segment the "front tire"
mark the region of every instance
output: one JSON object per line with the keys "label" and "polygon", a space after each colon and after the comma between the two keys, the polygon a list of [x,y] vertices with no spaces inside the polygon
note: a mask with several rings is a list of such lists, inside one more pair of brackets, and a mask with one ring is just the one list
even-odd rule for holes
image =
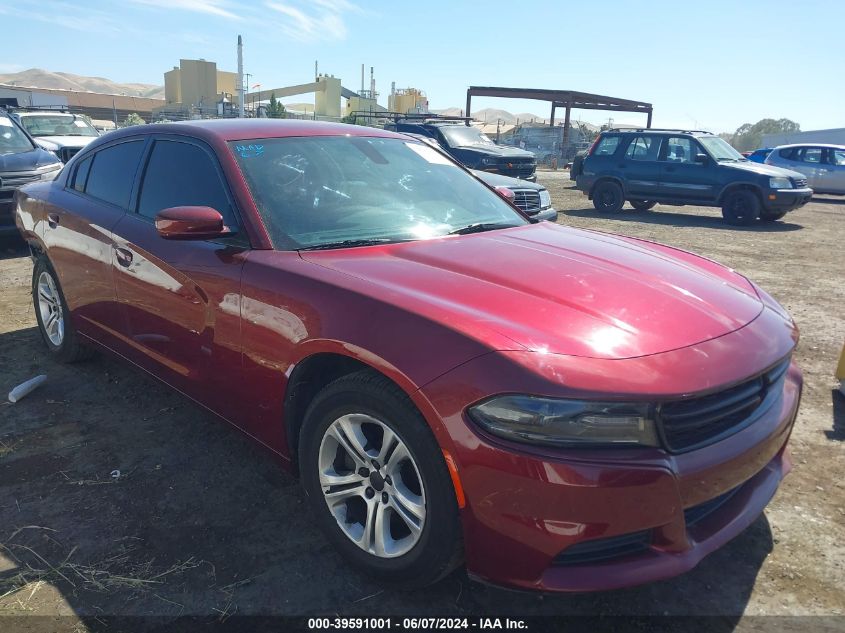
{"label": "front tire", "polygon": [[595,187],[593,193],[593,203],[596,210],[603,213],[618,213],[622,208],[624,204],[624,198],[621,186],[615,182],[611,181],[601,181]]}
{"label": "front tire", "polygon": [[90,358],[93,354],[93,350],[81,344],[79,335],[73,327],[69,310],[55,272],[43,256],[37,260],[33,270],[32,285],[32,298],[39,330],[50,355],[62,363],[72,363]]}
{"label": "front tire", "polygon": [[771,222],[777,221],[781,219],[785,216],[787,212],[761,212],[760,218],[762,221]]}
{"label": "front tire", "polygon": [[727,194],[723,201],[722,211],[723,217],[729,224],[737,226],[748,226],[752,224],[760,217],[761,205],[759,197],[753,192],[748,190],[737,190]]}
{"label": "front tire", "polygon": [[638,211],[646,211],[652,209],[657,203],[656,201],[642,200],[630,200],[629,202],[634,209]]}
{"label": "front tire", "polygon": [[302,480],[310,507],[326,536],[353,566],[384,583],[403,588],[415,588],[432,584],[452,571],[462,560],[462,543],[456,496],[442,453],[426,422],[407,396],[396,385],[375,371],[366,370],[337,379],[320,391],[307,410],[301,433],[299,455]]}

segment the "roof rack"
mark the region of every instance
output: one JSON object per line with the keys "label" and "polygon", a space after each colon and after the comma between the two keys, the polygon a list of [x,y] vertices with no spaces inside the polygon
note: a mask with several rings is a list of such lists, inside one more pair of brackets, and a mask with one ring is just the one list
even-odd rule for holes
{"label": "roof rack", "polygon": [[604,132],[642,132],[646,133],[651,132],[676,132],[688,134],[691,133],[697,133],[712,134],[712,132],[705,130],[695,130],[671,128],[609,128]]}

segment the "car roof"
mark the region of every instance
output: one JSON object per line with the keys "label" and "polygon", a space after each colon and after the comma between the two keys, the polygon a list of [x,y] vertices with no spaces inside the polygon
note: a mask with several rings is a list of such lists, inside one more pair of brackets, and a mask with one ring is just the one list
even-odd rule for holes
{"label": "car roof", "polygon": [[36,112],[28,111],[18,111],[14,113],[19,116],[54,116],[61,115],[73,117],[76,116],[71,113],[60,111],[51,111],[47,112],[43,111]]}
{"label": "car roof", "polygon": [[824,143],[818,143],[807,142],[803,143],[783,145],[778,146],[774,149],[796,148],[803,147],[831,148],[836,149],[845,149],[845,145],[830,144]]}
{"label": "car roof", "polygon": [[627,128],[625,129],[611,129],[603,131],[602,134],[653,134],[662,135],[679,134],[697,136],[717,136],[711,132],[702,130],[665,129],[659,128]]}
{"label": "car roof", "polygon": [[260,139],[311,136],[351,136],[408,139],[404,135],[397,133],[369,127],[338,123],[293,119],[233,118],[225,119],[202,120],[133,126],[116,130],[101,138],[114,139],[124,136],[132,136],[154,134],[182,134],[210,141],[240,141]]}

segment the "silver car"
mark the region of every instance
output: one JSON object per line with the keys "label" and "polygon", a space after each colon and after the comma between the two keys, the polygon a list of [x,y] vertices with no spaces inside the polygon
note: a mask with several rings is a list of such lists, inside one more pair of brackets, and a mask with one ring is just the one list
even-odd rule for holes
{"label": "silver car", "polygon": [[821,144],[795,144],[776,147],[766,158],[765,163],[793,170],[802,173],[807,177],[808,183],[815,193],[845,195],[845,145]]}

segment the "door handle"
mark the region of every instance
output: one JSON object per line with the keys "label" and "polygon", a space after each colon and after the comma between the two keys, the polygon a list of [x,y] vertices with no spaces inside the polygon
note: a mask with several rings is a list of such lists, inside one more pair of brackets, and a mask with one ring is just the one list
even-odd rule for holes
{"label": "door handle", "polygon": [[47,218],[48,224],[50,228],[56,228],[58,225],[60,220],[60,216],[56,213],[48,213]]}
{"label": "door handle", "polygon": [[674,167],[670,167],[668,166],[664,169],[668,172],[675,172],[676,170],[676,168]]}
{"label": "door handle", "polygon": [[115,253],[118,264],[124,267],[129,267],[132,262],[133,258],[132,252],[127,249],[120,247],[115,246]]}

